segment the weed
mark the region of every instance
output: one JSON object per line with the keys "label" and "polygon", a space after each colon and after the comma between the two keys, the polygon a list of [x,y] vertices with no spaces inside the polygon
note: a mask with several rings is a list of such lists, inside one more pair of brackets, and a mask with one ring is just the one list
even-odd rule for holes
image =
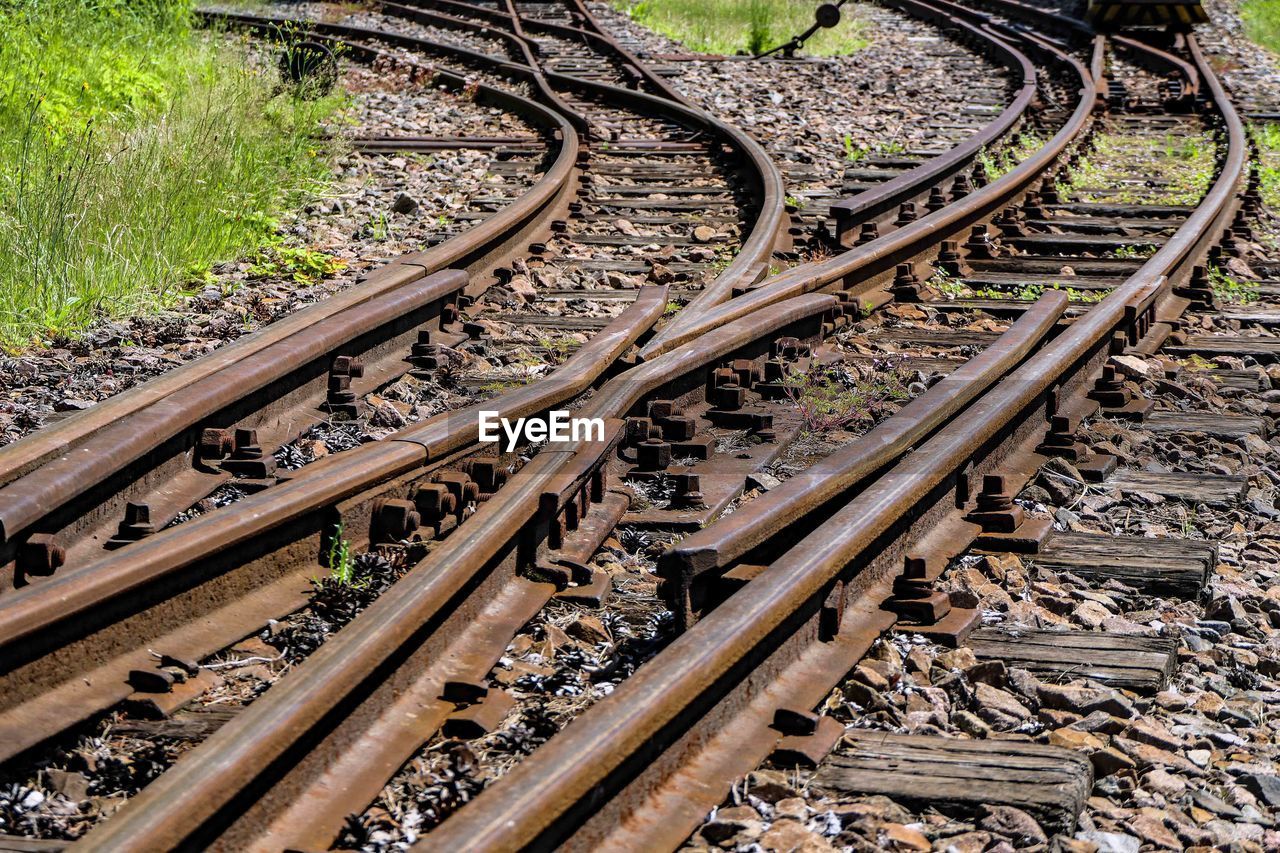
{"label": "weed", "polygon": [[1245,304],[1256,302],[1260,297],[1259,287],[1241,282],[1217,266],[1210,266],[1208,272],[1211,288],[1217,299],[1228,303]]}
{"label": "weed", "polygon": [[804,199],[793,195],[787,195],[784,200],[786,205],[793,208],[798,211],[803,210],[806,204]]}
{"label": "weed", "polygon": [[335,274],[345,268],[348,263],[344,260],[315,250],[279,245],[273,245],[258,252],[255,262],[247,271],[250,276],[266,278],[284,276],[300,284],[313,284]]}
{"label": "weed", "polygon": [[1260,180],[1260,189],[1265,205],[1271,209],[1280,208],[1280,123],[1260,123],[1252,125],[1250,129],[1258,150],[1258,158],[1256,162]]}
{"label": "weed", "polygon": [[[1069,180],[1059,185],[1059,194],[1086,202],[1103,200],[1118,204],[1196,204],[1213,180],[1215,146],[1212,133],[1206,132],[1185,136],[1166,135],[1163,139],[1153,141],[1150,137],[1103,133],[1094,137],[1093,150],[1071,170]],[[1155,182],[1138,184],[1131,179],[1134,174],[1148,175]],[[1101,189],[1113,190],[1103,197],[1090,191]]]}
{"label": "weed", "polygon": [[813,365],[807,373],[790,376],[783,385],[788,397],[800,411],[806,431],[818,432],[872,424],[888,405],[907,400],[908,373],[887,362],[882,369],[876,371],[866,380],[842,365]]}
{"label": "weed", "polygon": [[843,139],[846,160],[856,163],[870,156],[870,149],[864,145],[856,147],[851,134],[846,134]]}
{"label": "weed", "polygon": [[1044,140],[1034,132],[1022,131],[1010,144],[1006,144],[997,154],[984,147],[979,150],[975,160],[981,167],[988,181],[994,181],[1011,171],[1032,154],[1044,146]]}
{"label": "weed", "polygon": [[538,336],[538,345],[545,350],[554,364],[559,364],[566,360],[578,346],[577,342],[567,336]]}
{"label": "weed", "polygon": [[350,547],[350,542],[343,537],[343,522],[338,522],[335,527],[334,534],[329,546],[327,563],[331,573],[325,580],[334,585],[345,587],[357,586],[358,582],[356,578],[355,563]]}
{"label": "weed", "polygon": [[1128,245],[1115,248],[1111,252],[1112,257],[1119,259],[1143,259],[1151,257],[1156,251],[1155,245]]}

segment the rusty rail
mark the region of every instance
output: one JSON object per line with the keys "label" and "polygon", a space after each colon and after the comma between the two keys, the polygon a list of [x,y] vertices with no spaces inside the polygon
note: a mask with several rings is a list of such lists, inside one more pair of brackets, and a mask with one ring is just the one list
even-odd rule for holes
{"label": "rusty rail", "polygon": [[[576,29],[549,22],[529,20],[519,15],[512,0],[504,0],[509,11],[505,13],[473,7],[455,0],[406,0],[410,5],[446,8],[513,26],[519,39],[525,40],[524,29],[549,32],[565,37],[579,37],[603,46],[620,57],[629,66],[637,69],[640,76],[659,94],[653,95],[554,72],[544,72],[546,79],[638,105],[663,104],[667,109],[683,116],[686,122],[707,130],[739,152],[751,166],[747,173],[760,204],[751,233],[727,268],[694,297],[677,316],[695,316],[730,298],[733,293],[758,281],[767,274],[770,257],[790,224],[785,209],[785,184],[780,170],[760,144],[736,126],[720,121],[704,110],[692,104],[661,77],[648,69],[604,31],[584,5],[573,2],[592,29]],[[383,3],[383,7],[396,14],[405,4]]]}
{"label": "rusty rail", "polygon": [[[243,499],[232,512],[204,515],[0,600],[1,684],[5,685],[0,702],[0,761],[4,761],[128,695],[128,670],[148,665],[148,649],[159,645],[173,654],[205,656],[305,603],[306,578],[313,574],[324,526],[333,522],[324,511],[439,460],[477,440],[479,408],[519,417],[541,412],[583,393],[660,317],[666,305],[666,287],[646,288],[634,303],[544,381],[462,410],[443,414],[380,441],[320,461],[290,481]],[[190,631],[190,625],[211,614],[202,631]],[[236,617],[224,611],[237,606],[244,612]]]}
{"label": "rusty rail", "polygon": [[[1244,128],[1193,40],[1188,46],[1227,126],[1228,152],[1218,178],[1193,215],[1134,276],[884,476],[875,481],[799,543],[541,749],[422,841],[416,849],[451,849],[462,842],[494,852],[555,845],[571,850],[604,846],[625,849],[667,849],[677,846],[734,779],[766,756],[777,737],[769,728],[779,706],[810,709],[893,618],[877,608],[907,547],[950,518],[953,537],[967,530],[955,522],[960,484],[1004,461],[1015,448],[1042,438],[1049,394],[1058,405],[1085,380],[1106,354],[1114,331],[1132,334],[1142,314],[1169,290],[1170,276],[1187,276],[1189,265],[1230,211],[1247,162]],[[823,608],[837,608],[842,617],[834,634],[820,630]]]}
{"label": "rusty rail", "polygon": [[[397,354],[408,350],[418,329],[441,312],[468,283],[469,275],[493,266],[556,217],[572,186],[579,145],[575,129],[560,115],[518,95],[481,85],[476,96],[531,118],[559,142],[557,155],[545,172],[520,198],[467,232],[430,249],[405,255],[362,279],[359,286],[285,318],[211,354],[0,449],[0,522],[1,562],[12,561],[32,529],[82,536],[118,518],[124,501],[190,468],[190,457],[204,426],[262,427],[292,412],[296,433],[312,421],[301,414],[323,402],[331,357],[368,353],[392,364],[370,372],[367,386],[407,369]],[[466,76],[438,68],[439,82],[462,89]],[[86,517],[75,501],[92,494],[93,513]],[[454,265],[468,271],[436,275]],[[293,438],[287,427],[282,437]]]}
{"label": "rusty rail", "polygon": [[[641,352],[642,358],[652,358],[697,337],[708,329],[748,314],[777,300],[833,286],[864,292],[874,286],[876,277],[933,249],[942,240],[978,223],[1025,192],[1049,167],[1085,127],[1098,96],[1096,79],[1081,63],[1046,43],[1039,48],[1056,56],[1080,82],[1081,99],[1070,120],[1047,144],[1001,178],[944,208],[919,219],[873,241],[829,259],[787,271],[765,281],[741,295],[710,310],[694,321],[654,337]],[[1101,40],[1094,44],[1094,66],[1101,67]]]}
{"label": "rusty rail", "polygon": [[[693,586],[704,576],[717,575],[762,546],[781,537],[791,542],[810,518],[821,516],[822,508],[848,496],[851,490],[902,456],[1005,375],[1045,340],[1067,309],[1065,293],[1044,294],[999,339],[858,440],[805,469],[713,525],[690,534],[661,556],[658,569],[665,582],[665,594],[682,628],[694,623],[697,609],[692,596]],[[769,562],[765,556],[757,564]]]}
{"label": "rusty rail", "polygon": [[[430,720],[407,719],[394,699],[397,691],[408,691],[420,710],[440,695],[440,671],[430,662],[441,661],[458,613],[470,617],[491,598],[518,610],[516,620],[506,614],[498,621],[514,630],[532,613],[512,585],[535,585],[516,576],[517,562],[547,531],[547,524],[588,483],[616,441],[620,418],[648,394],[683,380],[700,387],[700,375],[743,348],[762,346],[804,322],[813,327],[839,306],[832,296],[810,295],[793,300],[711,332],[692,345],[613,378],[579,412],[617,425],[604,442],[545,449],[459,529],[397,583],[394,594],[384,595],[272,689],[146,789],[110,821],[86,838],[85,844],[116,849],[158,849],[209,841],[213,834],[234,846],[258,843],[268,835],[274,845],[291,846],[337,830],[345,812],[313,808],[308,797],[322,797],[327,780],[344,778],[342,808],[351,809],[353,779],[336,771],[346,755],[357,754],[375,768],[358,785],[363,802],[369,802],[415,747],[432,733]],[[481,678],[509,640],[502,633],[491,660],[482,655],[473,678]],[[359,735],[369,725],[380,735],[373,743]],[[426,675],[409,686],[410,673],[425,665]],[[355,753],[344,752],[358,738],[362,748]],[[276,834],[282,822],[290,828],[284,839]],[[392,756],[381,754],[388,744],[398,748]]]}

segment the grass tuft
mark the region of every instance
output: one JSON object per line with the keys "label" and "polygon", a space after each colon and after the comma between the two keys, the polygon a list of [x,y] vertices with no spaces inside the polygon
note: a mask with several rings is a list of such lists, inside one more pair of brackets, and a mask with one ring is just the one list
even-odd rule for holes
{"label": "grass tuft", "polygon": [[[759,53],[780,46],[807,29],[815,22],[816,0],[611,0],[614,6],[629,15],[636,22],[683,44],[692,51],[718,54]],[[819,30],[806,44],[802,52],[816,56],[831,56],[852,53],[867,45],[866,23],[857,16],[853,6],[844,6],[842,22],[836,28]]]}
{"label": "grass tuft", "polygon": [[99,319],[144,313],[172,302],[190,285],[205,281],[211,265],[245,255],[273,241],[278,213],[319,187],[332,174],[315,141],[316,132],[341,104],[341,96],[305,97],[280,85],[273,63],[252,63],[247,43],[193,29],[190,0],[0,0],[7,21],[0,45],[0,258],[0,345],[11,351],[74,332]]}

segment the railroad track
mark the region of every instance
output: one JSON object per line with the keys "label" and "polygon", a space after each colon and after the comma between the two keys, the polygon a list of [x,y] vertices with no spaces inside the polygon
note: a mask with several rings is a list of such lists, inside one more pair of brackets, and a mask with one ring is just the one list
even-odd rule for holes
{"label": "railroad track", "polygon": [[[486,83],[433,65],[436,82],[475,92],[526,118],[544,134],[493,143],[498,174],[543,175],[468,231],[371,276],[437,299],[368,346],[377,369],[353,372],[350,329],[317,360],[308,319],[244,348],[239,361],[272,389],[269,403],[219,400],[139,433],[178,378],[13,446],[0,511],[19,580],[39,580],[0,596],[0,643],[6,650],[3,758],[25,762],[42,743],[124,700],[168,719],[141,729],[193,748],[84,841],[100,847],[327,848],[415,756],[430,756],[458,738],[487,738],[529,707],[492,680],[515,638],[551,606],[611,608],[612,577],[591,559],[618,528],[683,536],[656,560],[662,587],[639,591],[675,615],[604,696],[575,709],[576,720],[437,817],[425,846],[679,846],[736,779],[770,757],[819,765],[844,731],[812,711],[886,630],[964,642],[978,617],[933,586],[969,547],[1037,553],[1053,547],[1052,530],[1010,501],[1048,456],[1066,458],[1090,481],[1113,477],[1115,463],[1076,442],[1082,418],[1149,415],[1107,359],[1170,345],[1213,352],[1176,329],[1183,311],[1215,302],[1199,263],[1236,218],[1246,159],[1239,120],[1192,39],[1181,56],[1137,42],[1081,37],[1074,48],[1016,22],[1007,1],[986,12],[939,1],[896,0],[901,8],[985,49],[1017,82],[1004,109],[949,152],[893,169],[831,208],[838,253],[770,275],[772,253],[788,249],[783,176],[757,143],[694,107],[599,26],[581,3],[382,4],[376,26],[310,25],[313,34],[364,60],[434,56],[484,71]],[[95,555],[96,540],[123,502],[163,493],[174,515],[298,436],[283,427],[225,437],[205,424],[253,422],[316,407],[269,347],[304,352],[331,405],[351,405],[408,371],[441,371],[453,346],[505,347],[536,329],[590,331],[538,380],[267,482],[239,501]],[[218,680],[200,661],[306,605],[317,560],[340,570],[347,541],[387,562],[390,587],[313,650],[290,657],[291,671],[251,704],[213,721],[182,711]],[[803,427],[788,383],[808,375],[874,375],[890,365],[912,389],[879,405],[845,444],[808,452],[790,480],[740,503],[746,479],[788,456]],[[1221,126],[1216,176],[1176,204],[1086,182],[1104,170],[1082,168],[1091,139],[1201,134]],[[604,437],[497,455],[477,442],[480,409],[518,418],[565,406],[605,424]],[[1029,123],[1051,138],[1042,148],[992,173],[978,159]],[[110,459],[72,486],[68,476],[110,443],[111,417],[134,434],[135,456]],[[413,138],[362,142],[373,151],[464,143]],[[194,446],[209,469],[173,477]],[[391,32],[392,20],[462,35],[432,41],[430,30]],[[235,21],[268,34],[280,23],[238,15]],[[81,441],[81,455],[55,458],[56,441]],[[504,92],[489,77],[519,80],[529,97]],[[1179,78],[1157,92],[1149,67]],[[625,214],[635,234],[607,227]],[[104,508],[85,513],[85,493]]]}

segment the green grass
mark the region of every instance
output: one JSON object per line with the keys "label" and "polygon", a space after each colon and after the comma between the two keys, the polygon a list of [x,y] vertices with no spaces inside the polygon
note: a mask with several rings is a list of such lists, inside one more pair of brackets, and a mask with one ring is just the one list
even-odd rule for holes
{"label": "green grass", "polygon": [[1260,123],[1251,125],[1252,134],[1258,149],[1258,166],[1260,182],[1259,188],[1266,206],[1272,209],[1280,208],[1280,123]]}
{"label": "green grass", "polygon": [[278,244],[274,218],[332,174],[312,139],[321,122],[332,117],[342,101],[338,96],[311,99],[281,86],[272,63],[247,64],[248,43],[193,29],[189,0],[0,0],[6,35],[0,42],[0,258],[0,345],[12,351],[76,331],[101,318],[135,315],[168,305],[190,285],[206,281],[210,266]]}
{"label": "green grass", "polygon": [[995,153],[991,152],[984,148],[979,152],[976,159],[983,170],[988,181],[993,182],[1012,170],[1045,145],[1045,141],[1033,131],[1024,131],[1019,133],[1010,144],[1006,144]]}
{"label": "green grass", "polygon": [[[1168,134],[1158,142],[1148,137],[1106,132],[1095,136],[1093,149],[1071,172],[1069,180],[1058,185],[1059,193],[1079,201],[1102,201],[1118,204],[1197,204],[1214,179],[1214,136],[1207,132],[1182,135]],[[1154,190],[1133,183],[1132,178],[1135,174],[1168,181],[1167,186]],[[1115,188],[1120,192],[1095,198],[1088,189]]]}
{"label": "green grass", "polygon": [[1211,289],[1219,301],[1234,304],[1249,304],[1257,301],[1260,297],[1260,291],[1258,287],[1241,282],[1218,266],[1211,266],[1208,270]]}
{"label": "green grass", "polygon": [[1275,52],[1280,53],[1280,0],[1244,0],[1240,7],[1240,12],[1247,37],[1253,41]]}
{"label": "green grass", "polygon": [[[610,0],[615,7],[627,13],[638,23],[679,42],[694,51],[719,54],[758,53],[784,44],[814,24],[817,0]],[[841,23],[836,28],[819,30],[806,44],[803,53],[819,56],[828,56],[852,53],[868,44],[864,34],[867,25],[855,14],[853,6],[844,6]]]}

